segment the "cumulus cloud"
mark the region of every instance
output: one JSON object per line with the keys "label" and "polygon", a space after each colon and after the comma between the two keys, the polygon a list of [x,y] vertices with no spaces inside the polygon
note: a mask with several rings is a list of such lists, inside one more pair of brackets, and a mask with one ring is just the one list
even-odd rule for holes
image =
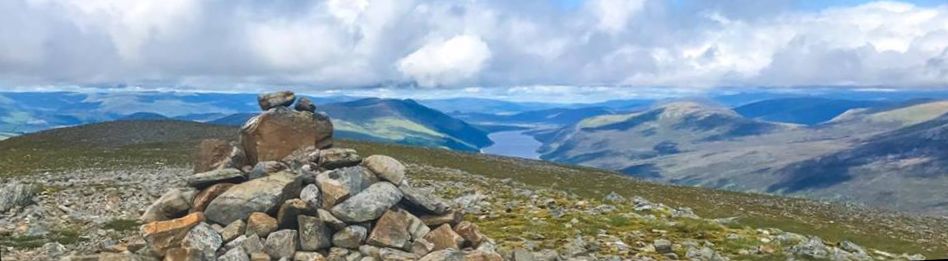
{"label": "cumulus cloud", "polygon": [[471,78],[481,71],[492,54],[487,45],[479,37],[470,35],[459,35],[446,40],[435,40],[426,44],[416,51],[398,61],[398,69],[423,86],[437,86],[455,84]]}
{"label": "cumulus cloud", "polygon": [[895,87],[942,87],[948,85],[948,4],[921,6],[896,1],[879,1],[856,5],[798,9],[792,0],[768,1],[737,0],[733,1],[589,0],[566,6],[550,1],[465,0],[461,1],[402,0],[226,1],[176,0],[0,0],[0,86],[137,86],[159,88],[254,91],[275,86],[292,86],[299,91],[375,87],[383,85],[428,86],[451,89],[481,87],[537,86],[530,90],[563,91],[559,86],[673,87],[699,89],[720,86],[780,86],[841,85]]}

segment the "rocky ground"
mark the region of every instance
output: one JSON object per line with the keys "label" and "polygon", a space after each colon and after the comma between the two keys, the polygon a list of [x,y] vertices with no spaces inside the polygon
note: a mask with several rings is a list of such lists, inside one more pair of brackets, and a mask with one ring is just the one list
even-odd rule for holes
{"label": "rocky ground", "polygon": [[[886,260],[924,259],[918,255],[899,254],[864,248],[849,242],[826,242],[816,237],[795,234],[774,229],[746,227],[728,220],[702,219],[686,208],[676,208],[655,203],[640,197],[630,198],[614,195],[601,199],[585,198],[560,191],[530,186],[507,179],[488,178],[454,169],[408,163],[408,176],[415,187],[426,188],[444,198],[452,200],[456,207],[468,213],[467,219],[480,226],[481,230],[496,241],[504,259],[523,260],[655,260],[678,259],[703,260],[771,260],[775,259]],[[139,233],[139,217],[144,208],[157,199],[169,188],[183,186],[185,178],[191,174],[190,168],[164,167],[153,169],[108,170],[78,170],[60,173],[49,173],[4,179],[4,197],[10,196],[11,184],[33,184],[34,197],[23,206],[15,206],[0,215],[0,241],[2,245],[2,260],[42,260],[97,253],[117,253],[143,247],[144,242]]]}

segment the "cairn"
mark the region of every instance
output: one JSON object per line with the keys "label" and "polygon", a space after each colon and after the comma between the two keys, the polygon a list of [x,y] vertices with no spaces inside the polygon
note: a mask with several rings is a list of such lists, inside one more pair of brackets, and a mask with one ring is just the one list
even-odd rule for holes
{"label": "cairn", "polygon": [[477,225],[462,220],[463,214],[441,199],[410,186],[403,164],[388,155],[374,155],[363,158],[353,149],[332,147],[332,123],[328,117],[315,111],[316,107],[306,98],[297,99],[291,91],[259,95],[258,100],[263,113],[249,120],[241,129],[239,143],[233,144],[218,140],[206,140],[199,146],[195,164],[195,174],[186,179],[187,187],[173,188],[148,207],[142,216],[141,232],[147,246],[138,254],[166,260],[307,260],[503,260],[496,252],[493,241],[479,232]]}

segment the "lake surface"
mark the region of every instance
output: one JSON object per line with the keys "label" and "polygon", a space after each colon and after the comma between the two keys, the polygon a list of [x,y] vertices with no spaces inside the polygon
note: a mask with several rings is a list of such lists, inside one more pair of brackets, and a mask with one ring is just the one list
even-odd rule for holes
{"label": "lake surface", "polygon": [[492,145],[482,149],[483,153],[506,156],[518,157],[532,159],[539,159],[540,155],[536,152],[542,144],[534,139],[532,136],[524,134],[525,131],[521,130],[514,131],[505,131],[492,133],[487,136],[495,143]]}

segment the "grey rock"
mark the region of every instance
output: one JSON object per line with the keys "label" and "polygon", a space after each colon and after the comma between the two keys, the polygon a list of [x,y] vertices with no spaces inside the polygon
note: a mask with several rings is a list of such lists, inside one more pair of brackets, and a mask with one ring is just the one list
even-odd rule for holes
{"label": "grey rock", "polygon": [[218,257],[217,261],[250,261],[249,255],[247,253],[244,248],[240,247],[236,247],[227,251],[225,254]]}
{"label": "grey rock", "polygon": [[332,247],[326,257],[328,261],[347,261],[346,257],[348,256],[350,252],[348,249],[339,247]]}
{"label": "grey rock", "polygon": [[382,180],[386,180],[394,184],[401,184],[401,183],[405,176],[405,168],[403,164],[391,157],[383,155],[373,155],[366,158],[362,161],[362,165],[364,166]]}
{"label": "grey rock", "polygon": [[436,215],[441,215],[446,213],[451,210],[450,205],[444,200],[430,193],[426,193],[413,188],[407,184],[403,184],[398,187],[404,196],[405,201],[412,207]]}
{"label": "grey rock", "polygon": [[301,215],[317,216],[316,208],[312,208],[307,205],[307,203],[300,199],[291,199],[284,202],[281,206],[278,212],[277,219],[280,228],[285,228],[294,229],[298,228],[298,224],[297,217]]}
{"label": "grey rock", "polygon": [[207,259],[212,259],[217,251],[223,243],[222,237],[206,223],[202,222],[191,229],[187,234],[182,241],[182,247],[199,252]]}
{"label": "grey rock", "polygon": [[386,182],[379,182],[372,185],[360,193],[355,195],[335,206],[331,210],[332,214],[339,219],[349,223],[362,222],[377,219],[389,208],[393,206],[402,199],[402,193],[393,184]]}
{"label": "grey rock", "polygon": [[332,245],[332,232],[328,226],[321,220],[319,218],[305,215],[300,215],[298,218],[298,223],[300,239],[300,249],[307,251],[313,251],[328,248]]}
{"label": "grey rock", "polygon": [[702,261],[721,261],[728,260],[727,258],[721,255],[709,247],[700,247],[702,248],[690,247],[686,252],[686,257],[691,260]]}
{"label": "grey rock", "polygon": [[[435,251],[430,253],[418,260],[420,261],[464,261],[464,254],[456,249],[445,249],[443,250]],[[521,260],[527,260],[526,258]]]}
{"label": "grey rock", "polygon": [[288,199],[298,197],[301,183],[298,177],[290,173],[285,172],[281,172],[262,178],[253,180],[236,185],[213,200],[208,206],[205,211],[208,219],[219,224],[229,224],[235,220],[247,218],[252,212],[274,212],[280,203]]}
{"label": "grey rock", "polygon": [[435,247],[434,243],[430,242],[423,238],[418,238],[413,241],[411,247],[411,252],[418,256],[424,256],[433,251]]}
{"label": "grey rock", "polygon": [[301,190],[300,195],[300,199],[304,201],[307,205],[314,209],[322,208],[322,205],[321,193],[318,187],[314,184],[308,184]]}
{"label": "grey rock", "polygon": [[381,260],[404,261],[414,260],[418,260],[418,256],[412,253],[406,252],[398,249],[388,248],[381,248],[379,251],[379,255]]}
{"label": "grey rock", "polygon": [[60,259],[64,255],[67,250],[62,244],[55,242],[51,242],[43,245],[42,248],[45,253],[45,256],[50,260],[55,260]]}
{"label": "grey rock", "polygon": [[221,237],[224,242],[229,242],[234,239],[241,235],[244,235],[246,231],[246,223],[242,220],[236,220],[225,227],[221,232]]}
{"label": "grey rock", "polygon": [[25,206],[33,202],[33,197],[36,193],[38,189],[35,185],[14,182],[6,185],[0,189],[0,212],[4,212],[12,208]]}
{"label": "grey rock", "polygon": [[334,246],[355,249],[359,247],[363,243],[367,236],[367,229],[364,227],[356,225],[351,225],[335,233],[332,238],[332,242]]}
{"label": "grey rock", "polygon": [[346,227],[347,225],[346,223],[340,220],[333,215],[330,211],[322,209],[317,209],[318,216],[320,220],[329,226],[334,230],[340,230]]}
{"label": "grey rock", "polygon": [[313,112],[315,112],[316,108],[316,107],[313,102],[309,99],[305,97],[303,97],[299,99],[294,108],[298,111]]}
{"label": "grey rock", "polygon": [[185,178],[187,185],[193,187],[200,189],[219,183],[238,183],[243,181],[246,179],[243,172],[237,169],[231,168],[224,169],[212,170],[211,171],[195,174]]}
{"label": "grey rock", "polygon": [[162,221],[180,217],[186,214],[191,207],[192,201],[198,191],[192,188],[174,188],[169,190],[147,208],[141,217],[142,221],[146,223],[157,221]]}
{"label": "grey rock", "polygon": [[821,239],[815,236],[808,239],[788,248],[786,252],[792,255],[800,257],[815,259],[826,259],[829,257],[830,251],[825,245]]}
{"label": "grey rock", "polygon": [[363,245],[359,247],[359,251],[363,256],[367,257],[380,258],[380,253],[379,255],[380,248],[375,246],[369,245]]}
{"label": "grey rock", "polygon": [[316,252],[298,251],[294,254],[293,259],[295,261],[324,261],[325,259],[322,254]]}
{"label": "grey rock", "polygon": [[625,201],[626,200],[625,197],[624,197],[613,191],[612,191],[604,197],[603,201],[608,202],[617,203],[621,203]]}
{"label": "grey rock", "polygon": [[259,178],[264,177],[272,173],[276,173],[283,170],[286,170],[288,167],[282,163],[277,161],[264,161],[256,163],[250,173],[248,173],[248,179],[255,179]]}
{"label": "grey rock", "polygon": [[279,259],[280,258],[292,258],[296,251],[298,244],[297,240],[298,238],[298,233],[294,230],[280,230],[269,234],[265,243],[265,252],[273,258]]}
{"label": "grey rock", "polygon": [[280,106],[288,107],[293,104],[296,98],[294,93],[290,91],[278,91],[280,92],[265,93],[258,95],[258,103],[261,109],[265,111],[275,107]]}
{"label": "grey rock", "polygon": [[265,247],[263,240],[259,236],[255,235],[248,235],[245,239],[240,246],[244,248],[247,253],[253,253],[257,252],[264,251]]}
{"label": "grey rock", "polygon": [[419,218],[409,212],[405,212],[406,217],[409,223],[408,226],[408,232],[411,236],[411,240],[417,240],[421,239],[432,230]]}
{"label": "grey rock", "polygon": [[533,259],[540,261],[554,261],[559,260],[559,255],[556,250],[550,249],[544,249],[533,254],[535,258]]}
{"label": "grey rock", "polygon": [[663,254],[672,252],[672,243],[668,240],[662,239],[658,239],[653,242],[654,247],[657,252]]}
{"label": "grey rock", "polygon": [[361,158],[354,149],[342,148],[329,148],[327,149],[320,150],[319,155],[319,159],[318,166],[327,169],[332,169],[355,166],[361,163],[362,159]]}
{"label": "grey rock", "polygon": [[511,258],[515,261],[532,261],[536,260],[533,254],[525,249],[515,249],[513,253],[513,258]]}

